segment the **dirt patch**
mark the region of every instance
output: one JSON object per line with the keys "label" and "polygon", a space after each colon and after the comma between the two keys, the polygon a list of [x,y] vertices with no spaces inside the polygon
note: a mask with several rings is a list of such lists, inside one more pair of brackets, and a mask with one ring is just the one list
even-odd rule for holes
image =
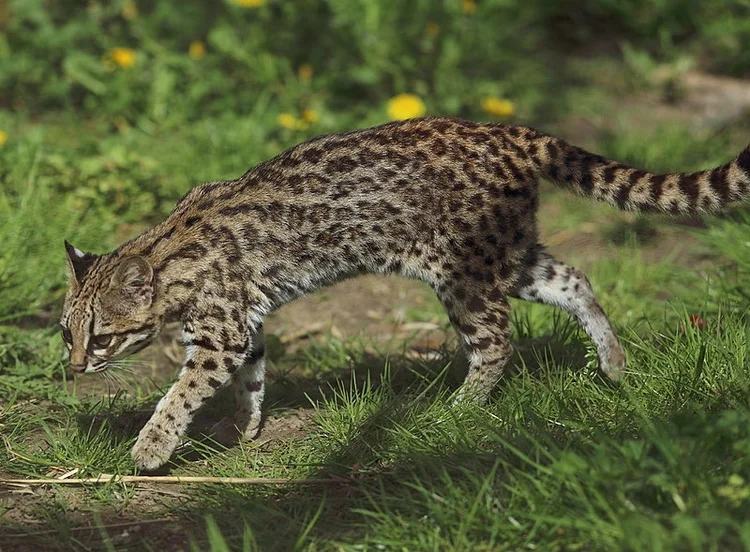
{"label": "dirt patch", "polygon": [[298,408],[284,411],[280,413],[269,416],[265,421],[257,442],[257,446],[262,447],[280,442],[287,441],[303,437],[308,433],[315,414],[314,410]]}
{"label": "dirt patch", "polygon": [[[614,109],[602,111],[593,116],[571,116],[553,125],[555,133],[578,145],[592,148],[604,133],[616,132],[621,129],[622,122],[627,121],[627,127],[633,131],[647,132],[669,124],[677,124],[700,131],[719,131],[743,119],[744,114],[750,111],[750,80],[705,74],[699,71],[689,71],[676,75],[674,69],[667,66],[654,71],[650,78],[650,88],[637,94],[621,94]],[[601,87],[606,88],[610,84],[602,80]]]}

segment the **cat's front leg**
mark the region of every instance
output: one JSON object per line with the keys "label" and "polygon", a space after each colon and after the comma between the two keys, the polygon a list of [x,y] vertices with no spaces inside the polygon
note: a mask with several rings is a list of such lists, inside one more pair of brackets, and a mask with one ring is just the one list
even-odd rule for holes
{"label": "cat's front leg", "polygon": [[[138,469],[149,470],[156,469],[167,462],[184,435],[197,410],[221,388],[230,381],[232,374],[245,362],[245,353],[250,347],[249,338],[246,332],[226,332],[222,332],[223,339],[198,331],[186,335],[185,343],[187,351],[187,358],[177,381],[159,402],[153,415],[140,432],[136,443],[132,451],[132,457]],[[244,340],[240,341],[239,336],[244,334]]]}

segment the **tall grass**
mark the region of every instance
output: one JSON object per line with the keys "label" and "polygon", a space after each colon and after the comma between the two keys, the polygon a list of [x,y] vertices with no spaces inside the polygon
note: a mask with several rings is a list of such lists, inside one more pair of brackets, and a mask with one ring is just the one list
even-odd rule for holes
{"label": "tall grass", "polygon": [[60,298],[66,279],[67,266],[63,242],[66,238],[75,242],[82,236],[106,235],[111,232],[111,228],[101,228],[96,218],[88,217],[70,196],[54,194],[49,179],[40,178],[38,171],[42,153],[41,143],[30,141],[2,151],[2,163],[6,168],[0,193],[0,299],[0,323],[36,313],[43,307]]}

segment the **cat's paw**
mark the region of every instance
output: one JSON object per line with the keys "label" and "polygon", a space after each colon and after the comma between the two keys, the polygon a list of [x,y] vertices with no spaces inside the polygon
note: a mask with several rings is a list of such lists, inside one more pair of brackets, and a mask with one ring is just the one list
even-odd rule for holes
{"label": "cat's paw", "polygon": [[179,442],[179,437],[175,434],[170,434],[151,425],[147,424],[141,431],[131,453],[132,458],[137,468],[141,470],[149,471],[154,470],[167,462],[176,448]]}
{"label": "cat's paw", "polygon": [[617,338],[613,338],[602,357],[600,362],[602,370],[609,378],[613,382],[617,382],[622,378],[627,366],[627,361],[626,356]]}
{"label": "cat's paw", "polygon": [[251,440],[256,438],[260,432],[262,420],[260,412],[252,415],[250,419],[246,424],[244,431],[243,430],[242,440]]}

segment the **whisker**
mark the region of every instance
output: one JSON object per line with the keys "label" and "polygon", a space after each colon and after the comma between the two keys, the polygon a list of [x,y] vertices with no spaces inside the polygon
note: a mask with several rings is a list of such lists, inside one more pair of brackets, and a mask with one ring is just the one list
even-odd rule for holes
{"label": "whisker", "polygon": [[129,367],[127,368],[136,367],[148,367],[151,363],[146,361],[126,362],[116,360],[114,361],[110,361],[109,364],[110,366],[123,367]]}
{"label": "whisker", "polygon": [[135,389],[133,383],[124,378],[122,375],[115,372],[110,372],[109,376],[112,380],[116,382],[120,390],[124,389],[132,393]]}
{"label": "whisker", "polygon": [[139,360],[113,359],[115,360],[110,360],[109,364],[116,364],[126,366],[134,366],[147,364],[147,361]]}
{"label": "whisker", "polygon": [[111,361],[110,359],[110,364],[115,364],[113,363],[124,365],[136,365],[144,363],[145,361],[140,360],[128,359],[112,359]]}
{"label": "whisker", "polygon": [[112,366],[115,370],[119,372],[123,372],[134,375],[135,376],[142,376],[138,372],[127,367],[119,366],[114,365],[116,366]]}
{"label": "whisker", "polygon": [[108,394],[111,394],[114,384],[106,370],[104,371],[96,373],[106,382],[107,390]]}

